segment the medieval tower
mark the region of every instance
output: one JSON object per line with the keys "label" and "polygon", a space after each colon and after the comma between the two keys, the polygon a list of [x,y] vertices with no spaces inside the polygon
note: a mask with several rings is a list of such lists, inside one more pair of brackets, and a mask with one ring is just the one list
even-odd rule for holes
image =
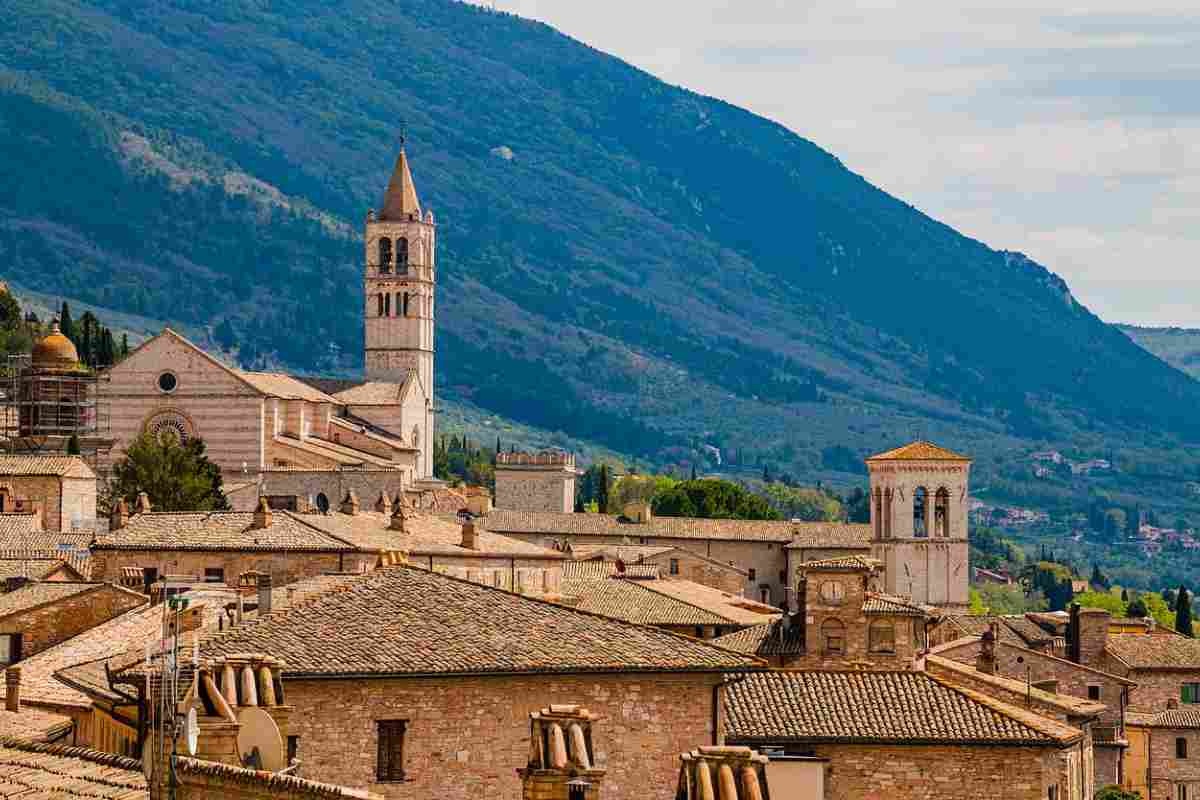
{"label": "medieval tower", "polygon": [[872,554],[885,565],[885,592],[910,598],[915,602],[950,609],[965,609],[968,605],[968,512],[970,459],[926,442],[918,442],[867,459],[870,481]]}
{"label": "medieval tower", "polygon": [[432,475],[432,456],[434,377],[434,313],[436,270],[436,229],[432,211],[422,212],[403,146],[396,161],[379,213],[368,212],[365,233],[364,315],[365,321],[365,377],[368,382],[404,384],[411,374],[418,384],[415,388],[425,404],[425,424],[411,431],[412,445],[422,449],[426,467],[417,474]]}

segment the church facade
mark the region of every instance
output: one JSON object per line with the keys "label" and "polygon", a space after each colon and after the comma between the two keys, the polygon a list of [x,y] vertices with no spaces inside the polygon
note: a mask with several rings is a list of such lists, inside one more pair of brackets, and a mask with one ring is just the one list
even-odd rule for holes
{"label": "church facade", "polygon": [[432,484],[434,421],[434,311],[436,232],[432,212],[422,214],[406,154],[401,149],[380,210],[367,212],[363,282],[365,341],[364,380],[330,379],[243,370],[228,366],[169,328],[147,341],[107,373],[99,391],[111,407],[110,432],[115,445],[102,470],[142,433],[184,441],[198,436],[206,443],[209,458],[222,468],[226,484],[253,483],[244,494],[252,506],[260,494],[276,497],[284,508],[338,502],[344,490],[396,493],[402,489]]}

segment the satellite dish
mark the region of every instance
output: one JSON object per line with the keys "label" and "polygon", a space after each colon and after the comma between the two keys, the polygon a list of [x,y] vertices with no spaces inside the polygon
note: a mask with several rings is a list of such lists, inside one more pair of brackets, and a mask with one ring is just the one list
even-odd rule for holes
{"label": "satellite dish", "polygon": [[187,750],[189,755],[196,756],[198,749],[199,729],[196,710],[194,706],[187,711],[184,731],[185,733]]}
{"label": "satellite dish", "polygon": [[241,727],[237,739],[238,752],[244,766],[250,766],[252,762],[257,762],[254,768],[270,772],[277,772],[284,769],[283,739],[275,722],[267,712],[257,707],[248,707],[240,710],[238,717]]}

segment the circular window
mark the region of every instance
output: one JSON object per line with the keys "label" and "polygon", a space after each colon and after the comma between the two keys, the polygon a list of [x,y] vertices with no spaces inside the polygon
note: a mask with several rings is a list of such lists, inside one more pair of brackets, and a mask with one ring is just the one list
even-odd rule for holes
{"label": "circular window", "polygon": [[150,418],[144,426],[145,431],[161,443],[165,443],[169,440],[180,445],[185,444],[192,438],[193,432],[190,420],[175,411],[163,411]]}
{"label": "circular window", "polygon": [[165,393],[172,393],[177,387],[177,378],[172,372],[165,372],[159,375],[157,383],[161,391]]}

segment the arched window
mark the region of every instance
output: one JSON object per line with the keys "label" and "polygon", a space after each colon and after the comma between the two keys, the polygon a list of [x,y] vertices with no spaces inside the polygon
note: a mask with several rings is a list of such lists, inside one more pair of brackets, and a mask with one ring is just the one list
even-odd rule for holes
{"label": "arched window", "polygon": [[874,528],[876,538],[883,538],[883,509],[882,490],[877,487],[874,493],[874,505],[875,523]]}
{"label": "arched window", "polygon": [[402,316],[409,317],[410,297],[409,292],[403,292],[403,307]]}
{"label": "arched window", "polygon": [[315,501],[318,511],[323,514],[328,513],[330,505],[327,497],[324,493],[320,493],[316,496]]}
{"label": "arched window", "polygon": [[923,487],[918,487],[913,494],[913,536],[919,538],[926,538],[928,535],[927,518],[928,510],[928,491]]}
{"label": "arched window", "polygon": [[416,448],[420,447],[421,439],[421,435],[419,426],[414,426],[412,433],[412,446]]}
{"label": "arched window", "polygon": [[893,489],[889,488],[884,490],[883,519],[883,527],[884,529],[883,538],[887,539],[892,537],[892,525],[893,515],[892,511],[893,499]]}
{"label": "arched window", "polygon": [[379,270],[382,274],[391,272],[392,250],[392,243],[390,239],[386,237],[381,237],[378,244],[379,264]]}
{"label": "arched window", "polygon": [[949,504],[950,500],[948,491],[944,486],[936,492],[934,510],[934,535],[945,538],[949,536]]}
{"label": "arched window", "polygon": [[868,629],[869,641],[869,653],[895,653],[895,630],[892,622],[883,620],[871,621]]}
{"label": "arched window", "polygon": [[377,312],[377,316],[381,317],[385,316],[385,302],[383,294],[380,294],[376,296],[377,298],[377,303],[378,307]]}
{"label": "arched window", "polygon": [[836,618],[828,618],[821,624],[821,634],[822,650],[823,654],[839,655],[845,652],[844,624]]}
{"label": "arched window", "polygon": [[408,240],[403,237],[396,239],[396,261],[397,273],[404,274],[408,272],[409,252]]}

